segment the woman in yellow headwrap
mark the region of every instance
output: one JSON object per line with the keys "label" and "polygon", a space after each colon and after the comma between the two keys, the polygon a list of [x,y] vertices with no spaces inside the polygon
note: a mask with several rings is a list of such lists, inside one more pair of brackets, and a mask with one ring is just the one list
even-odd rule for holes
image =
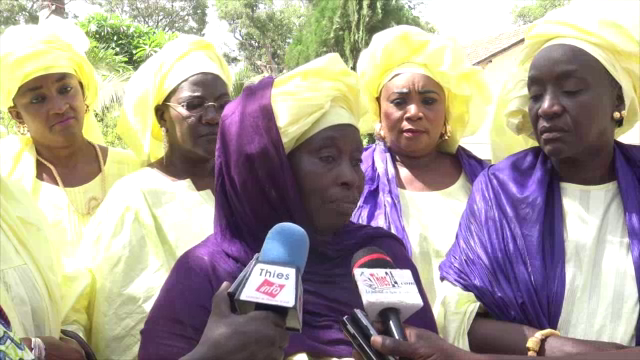
{"label": "woman in yellow headwrap", "polygon": [[[89,349],[84,340],[61,329],[61,323],[66,307],[63,297],[72,289],[62,290],[60,286],[62,274],[60,259],[53,243],[49,239],[51,234],[43,215],[21,184],[0,176],[0,307],[8,320],[5,326],[9,324],[16,336],[21,339],[29,350],[36,348],[35,355],[41,355],[44,348],[46,358],[73,359],[84,359],[83,345],[85,349]],[[6,340],[7,335],[0,332],[0,337]],[[72,335],[75,340],[64,336],[63,332],[67,335]]]}
{"label": "woman in yellow headwrap", "polygon": [[94,69],[85,56],[90,42],[80,28],[62,19],[50,19],[39,25],[22,25],[10,27],[5,31],[0,40],[0,107],[11,114],[21,135],[4,138],[0,143],[0,171],[2,175],[19,182],[25,187],[45,214],[52,228],[53,240],[62,256],[63,266],[67,266],[80,243],[84,229],[116,180],[138,168],[140,164],[130,152],[103,146],[100,129],[93,115],[92,107],[98,95],[98,86]]}
{"label": "woman in yellow headwrap", "polygon": [[[165,283],[141,332],[140,359],[229,359],[318,359],[351,358],[352,345],[340,329],[340,319],[355,308],[362,308],[362,302],[352,279],[351,261],[356,251],[368,246],[376,246],[385,252],[399,268],[410,269],[416,279],[417,273],[400,240],[389,232],[379,228],[352,223],[349,219],[361,192],[364,181],[360,163],[363,148],[357,127],[358,103],[357,77],[336,54],[327,54],[275,79],[268,77],[245,89],[240,97],[229,105],[221,120],[216,167],[216,212],[213,234],[180,257]],[[261,248],[269,229],[282,222],[292,222],[304,228],[309,238],[308,256],[303,275],[303,324],[301,332],[286,333],[284,319],[272,312],[258,311],[243,315],[231,314],[227,282],[233,282]],[[412,325],[435,331],[435,324],[429,306],[425,306],[407,320]]]}
{"label": "woman in yellow headwrap", "polygon": [[464,49],[451,39],[427,33],[419,28],[403,25],[384,30],[374,35],[368,48],[363,51],[357,63],[362,95],[366,108],[360,122],[360,130],[366,134],[376,128],[377,142],[365,149],[362,166],[366,177],[364,192],[352,219],[357,222],[383,227],[399,236],[416,264],[431,304],[436,305],[440,284],[439,264],[454,241],[459,221],[470,193],[472,183],[487,164],[459,145],[460,139],[473,134],[481,125],[489,99],[489,91],[480,68],[471,66],[467,61]]}
{"label": "woman in yellow headwrap", "polygon": [[125,90],[124,114],[118,125],[122,137],[138,156],[145,161],[151,161],[150,165],[123,178],[115,184],[89,227],[84,239],[82,255],[95,280],[92,288],[79,299],[71,317],[75,318],[78,332],[85,332],[99,359],[130,359],[136,357],[140,340],[139,332],[160,288],[177,258],[184,252],[213,232],[214,198],[213,188],[214,176],[213,169],[219,118],[224,108],[230,101],[231,75],[227,65],[212,43],[198,36],[184,35],[170,42],[143,64],[132,77]]}
{"label": "woman in yellow headwrap", "polygon": [[[640,77],[640,23],[638,2],[575,3],[551,12],[531,26],[526,33],[517,77],[512,77],[497,102],[507,115],[499,118],[511,129],[524,136],[532,134],[539,145],[509,156],[480,175],[475,184],[459,228],[456,240],[440,268],[443,279],[452,290],[442,303],[451,321],[444,327],[445,338],[467,341],[473,351],[509,353],[544,352],[547,357],[572,352],[593,352],[640,345],[640,146],[619,143],[614,138],[637,123],[639,115]],[[493,319],[475,315],[480,302]]]}

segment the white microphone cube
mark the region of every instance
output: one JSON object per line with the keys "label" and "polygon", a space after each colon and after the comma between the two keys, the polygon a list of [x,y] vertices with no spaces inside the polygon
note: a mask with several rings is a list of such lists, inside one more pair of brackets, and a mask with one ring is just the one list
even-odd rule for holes
{"label": "white microphone cube", "polygon": [[424,304],[410,270],[404,269],[380,269],[358,268],[354,270],[354,278],[357,284],[365,310],[371,321],[380,321],[379,312],[386,308],[395,308],[399,310],[400,320],[404,322],[410,316],[424,306]]}

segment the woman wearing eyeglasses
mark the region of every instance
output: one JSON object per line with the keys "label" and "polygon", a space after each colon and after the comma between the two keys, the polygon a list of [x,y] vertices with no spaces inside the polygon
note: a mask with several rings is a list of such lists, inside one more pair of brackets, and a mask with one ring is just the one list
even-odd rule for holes
{"label": "woman wearing eyeglasses", "polygon": [[125,91],[124,114],[118,125],[120,135],[139,158],[151,162],[148,166],[123,178],[116,183],[86,231],[81,251],[82,261],[92,271],[94,284],[76,302],[70,315],[77,327],[75,331],[91,330],[88,339],[99,359],[130,359],[136,357],[140,340],[139,332],[158,293],[174,263],[181,254],[213,233],[214,197],[214,162],[219,119],[223,109],[230,101],[229,89],[231,76],[227,65],[211,43],[197,36],[182,36],[169,43],[140,67],[132,77]]}

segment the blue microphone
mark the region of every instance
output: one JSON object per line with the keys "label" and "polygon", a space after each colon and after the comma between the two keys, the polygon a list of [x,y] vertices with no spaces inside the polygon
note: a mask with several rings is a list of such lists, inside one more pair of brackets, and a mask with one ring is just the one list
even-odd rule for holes
{"label": "blue microphone", "polygon": [[308,255],[309,243],[308,235],[300,226],[286,222],[275,225],[267,235],[260,253],[255,256],[232,285],[228,292],[234,312],[244,314],[254,311],[272,311],[284,317],[288,330],[300,331],[302,327],[302,298],[303,292],[301,277],[305,267]]}
{"label": "blue microphone", "polygon": [[293,223],[284,222],[276,225],[268,232],[258,258],[261,262],[294,266],[303,274],[305,268],[309,249],[309,239],[307,234],[304,229]]}

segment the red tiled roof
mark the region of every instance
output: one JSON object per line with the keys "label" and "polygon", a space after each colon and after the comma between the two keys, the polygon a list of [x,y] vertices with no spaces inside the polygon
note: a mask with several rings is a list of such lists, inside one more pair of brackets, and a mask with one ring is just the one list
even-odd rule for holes
{"label": "red tiled roof", "polygon": [[475,41],[465,46],[469,61],[474,65],[492,57],[496,54],[513,45],[523,40],[525,31],[528,26],[521,26],[513,30],[494,36]]}

